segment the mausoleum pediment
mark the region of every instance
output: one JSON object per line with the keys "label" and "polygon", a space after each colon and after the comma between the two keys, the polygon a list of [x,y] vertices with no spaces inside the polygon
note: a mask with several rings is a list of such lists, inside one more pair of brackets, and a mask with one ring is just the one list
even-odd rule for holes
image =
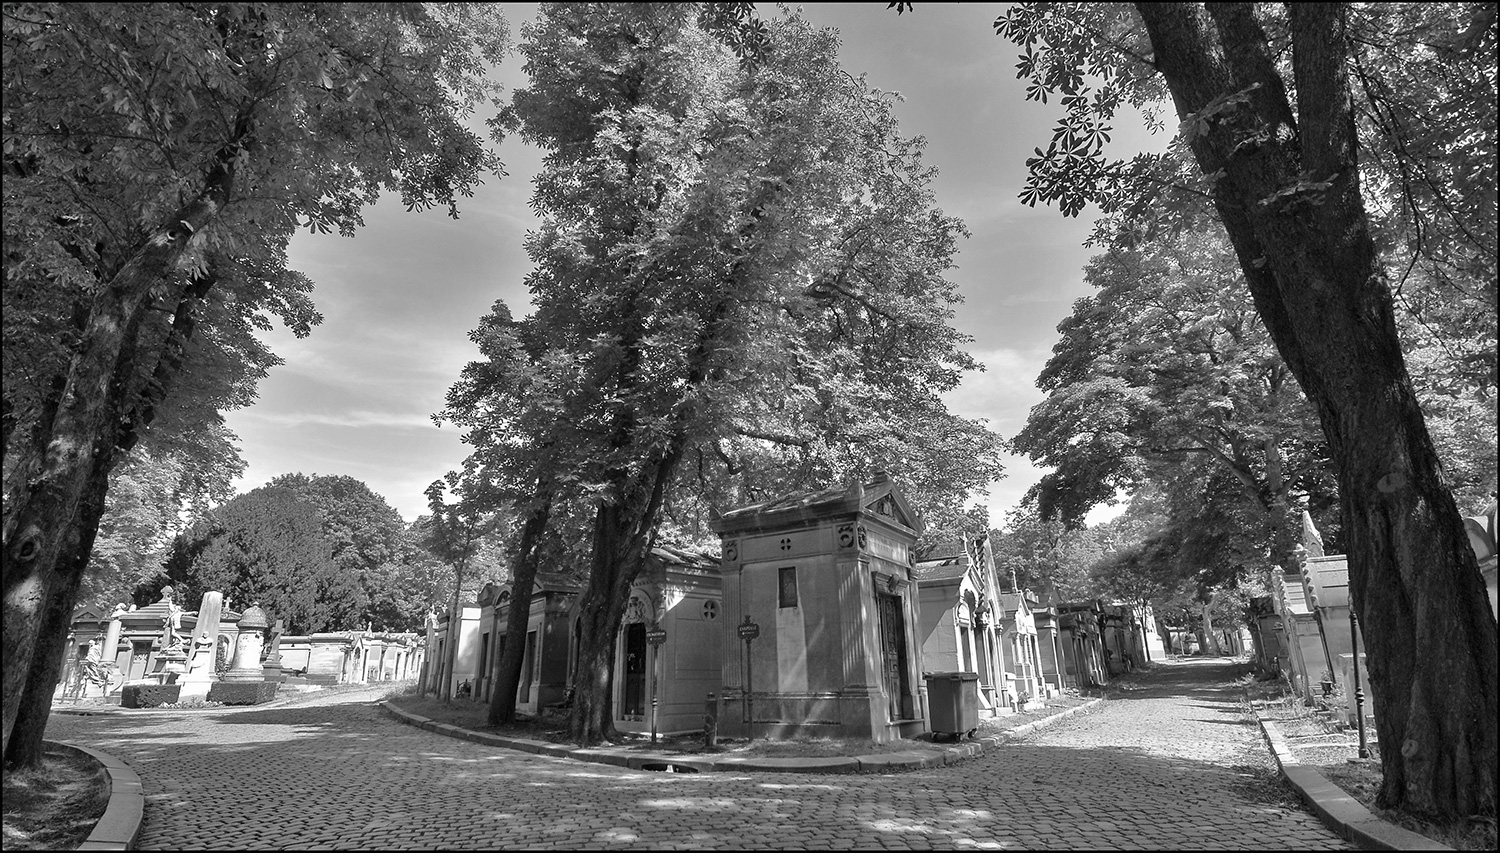
{"label": "mausoleum pediment", "polygon": [[864,512],[881,517],[918,532],[922,529],[922,523],[895,484],[882,473],[877,475],[876,481],[864,487],[863,506]]}
{"label": "mausoleum pediment", "polygon": [[883,472],[879,472],[869,484],[852,483],[848,487],[798,491],[775,499],[742,506],[725,513],[712,524],[713,530],[722,533],[759,527],[780,527],[792,521],[818,523],[831,517],[864,514],[917,533],[922,529],[920,519],[892,480]]}

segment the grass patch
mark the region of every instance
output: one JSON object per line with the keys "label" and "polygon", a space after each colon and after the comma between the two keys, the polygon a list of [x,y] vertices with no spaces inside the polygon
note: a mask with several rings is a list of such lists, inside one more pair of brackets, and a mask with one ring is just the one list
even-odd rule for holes
{"label": "grass patch", "polygon": [[75,850],[86,840],[108,804],[109,794],[108,777],[103,767],[90,757],[67,750],[49,748],[44,752],[41,766],[31,770],[19,770],[5,774],[3,785],[3,846],[5,850]]}

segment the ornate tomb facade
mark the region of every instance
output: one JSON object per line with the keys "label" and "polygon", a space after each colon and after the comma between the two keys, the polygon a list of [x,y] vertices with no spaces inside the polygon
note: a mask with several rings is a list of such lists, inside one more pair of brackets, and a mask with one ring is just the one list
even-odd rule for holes
{"label": "ornate tomb facade", "polygon": [[722,734],[782,737],[799,734],[891,741],[927,731],[926,687],[922,679],[913,547],[922,524],[892,481],[881,472],[869,484],[800,493],[731,510],[713,524],[722,544],[723,606],[717,621],[722,625],[724,710],[719,723]]}
{"label": "ornate tomb facade", "polygon": [[919,634],[924,672],[972,672],[978,675],[979,712],[982,717],[1011,713],[1015,710],[1005,681],[1006,663],[1003,658],[1005,643],[1000,622],[1000,605],[996,572],[986,536],[964,543],[958,554],[921,561],[917,565],[920,608]]}

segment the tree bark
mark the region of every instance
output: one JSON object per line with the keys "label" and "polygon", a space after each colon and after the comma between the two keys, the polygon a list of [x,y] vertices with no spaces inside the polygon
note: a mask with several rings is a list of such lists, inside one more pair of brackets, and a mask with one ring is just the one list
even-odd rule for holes
{"label": "tree bark", "polygon": [[42,761],[45,741],[44,736],[54,694],[66,656],[73,607],[83,575],[83,566],[56,576],[55,584],[70,584],[72,588],[51,591],[47,597],[48,602],[37,638],[11,737],[5,746],[4,765],[7,770],[39,767]]}
{"label": "tree bark", "polygon": [[615,643],[630,595],[631,587],[644,565],[655,538],[655,526],[666,491],[681,456],[682,435],[656,459],[649,461],[627,487],[619,489],[622,501],[600,505],[596,513],[594,547],[589,586],[579,613],[579,651],[575,675],[575,702],[570,722],[570,733],[573,741],[587,746],[614,739],[612,682]]}
{"label": "tree bark", "polygon": [[1211,648],[1214,656],[1222,656],[1223,652],[1219,640],[1218,631],[1212,620],[1211,609],[1211,602],[1206,603],[1200,603],[1200,611],[1202,622],[1202,629],[1204,636],[1203,650],[1206,655]]}
{"label": "tree bark", "polygon": [[551,500],[549,487],[540,490],[537,500],[522,527],[512,581],[512,593],[504,646],[499,658],[497,677],[491,699],[487,722],[493,726],[514,722],[529,619],[530,603],[534,593],[535,579],[538,569],[540,542],[550,520]]}
{"label": "tree bark", "polygon": [[[1383,782],[1379,803],[1439,820],[1497,813],[1497,628],[1464,528],[1418,406],[1396,333],[1391,295],[1371,237],[1359,185],[1355,127],[1345,71],[1344,10],[1337,4],[1289,4],[1297,107],[1296,118],[1249,4],[1210,4],[1207,12],[1194,4],[1137,4],[1180,116],[1185,120],[1210,111],[1208,130],[1188,139],[1202,172],[1218,175],[1213,199],[1273,341],[1315,407],[1337,467],[1353,604],[1362,621],[1382,748]],[[1245,99],[1237,105],[1223,99],[1239,94]]]}
{"label": "tree bark", "polygon": [[84,570],[101,515],[108,474],[115,464],[121,440],[133,436],[134,427],[125,416],[134,409],[132,378],[136,362],[136,337],[156,289],[171,274],[193,236],[218,217],[233,188],[236,158],[242,150],[237,142],[220,151],[206,178],[204,190],[154,231],[95,297],[65,378],[58,406],[49,423],[37,425],[37,469],[12,472],[12,482],[7,484],[3,574],[3,662],[4,734],[7,754],[28,682],[51,668],[50,681],[55,682],[60,659],[33,671],[32,665],[49,610],[72,611]]}
{"label": "tree bark", "polygon": [[454,694],[453,681],[461,638],[462,619],[461,594],[463,580],[462,571],[458,570],[455,575],[455,589],[450,605],[450,616],[440,670],[440,680],[437,693],[439,699],[445,702],[451,701]]}

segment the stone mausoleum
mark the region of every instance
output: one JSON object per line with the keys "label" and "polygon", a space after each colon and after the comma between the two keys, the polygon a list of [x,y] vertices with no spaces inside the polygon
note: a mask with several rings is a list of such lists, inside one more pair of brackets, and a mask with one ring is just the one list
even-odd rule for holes
{"label": "stone mausoleum", "polygon": [[798,734],[891,741],[928,731],[925,683],[922,678],[913,548],[922,525],[894,483],[882,472],[869,484],[795,494],[731,510],[713,524],[721,539],[722,573],[723,710],[719,730],[726,735],[784,737]]}

